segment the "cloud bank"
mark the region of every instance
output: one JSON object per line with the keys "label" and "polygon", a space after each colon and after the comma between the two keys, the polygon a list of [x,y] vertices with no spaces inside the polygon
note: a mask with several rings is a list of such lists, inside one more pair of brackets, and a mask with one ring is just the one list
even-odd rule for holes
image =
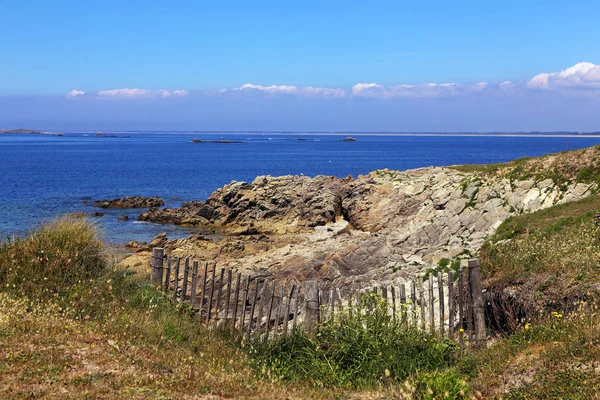
{"label": "cloud bank", "polygon": [[600,65],[596,65],[588,62],[582,62],[559,72],[547,73],[540,73],[527,82],[527,87],[532,89],[547,90],[596,90],[600,89]]}
{"label": "cloud bank", "polygon": [[511,81],[493,82],[480,82],[467,84],[449,83],[401,84],[386,86],[373,82],[356,83],[350,89],[287,85],[264,85],[248,83],[232,88],[225,88],[214,91],[198,90],[194,91],[184,90],[151,90],[136,88],[129,88],[102,90],[95,92],[87,92],[75,89],[65,95],[69,98],[94,97],[125,99],[155,98],[159,99],[192,96],[279,96],[291,96],[330,99],[355,98],[372,99],[415,98],[441,98],[485,94],[495,96],[500,95],[521,94],[533,91],[562,92],[595,92],[600,91],[600,65],[587,62],[582,62],[559,72],[541,73],[536,75],[530,79],[516,82]]}

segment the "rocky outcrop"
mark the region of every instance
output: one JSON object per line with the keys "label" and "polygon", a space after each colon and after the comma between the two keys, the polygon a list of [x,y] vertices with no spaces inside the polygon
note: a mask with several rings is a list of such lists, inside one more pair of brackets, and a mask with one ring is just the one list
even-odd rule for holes
{"label": "rocky outcrop", "polygon": [[194,226],[215,226],[220,227],[230,234],[239,234],[249,229],[256,233],[282,234],[299,232],[317,226],[333,222],[341,213],[339,198],[340,186],[343,181],[332,177],[319,176],[314,178],[292,175],[280,177],[260,176],[250,184],[245,182],[233,182],[217,190],[204,202],[197,201],[184,203],[180,209],[171,209],[151,210],[139,216],[138,220]]}
{"label": "rocky outcrop", "polygon": [[260,176],[251,183],[233,182],[216,191],[204,202],[197,201],[186,203],[179,209],[153,209],[139,216],[140,220],[212,227],[220,233],[212,237],[199,235],[177,240],[159,239],[171,254],[209,260],[240,270],[265,271],[282,280],[300,280],[318,278],[329,284],[344,285],[357,280],[362,283],[381,282],[401,283],[411,276],[445,258],[463,262],[477,252],[485,240],[509,216],[541,209],[587,196],[596,184],[556,184],[551,180],[520,180],[460,171],[450,168],[432,167],[401,172],[388,170],[379,170],[357,178],[286,176],[280,177]]}
{"label": "rocky outcrop", "polygon": [[126,197],[109,200],[96,200],[95,203],[96,206],[102,208],[148,208],[159,207],[164,205],[164,201],[159,197],[151,197],[133,196],[129,196],[131,197]]}

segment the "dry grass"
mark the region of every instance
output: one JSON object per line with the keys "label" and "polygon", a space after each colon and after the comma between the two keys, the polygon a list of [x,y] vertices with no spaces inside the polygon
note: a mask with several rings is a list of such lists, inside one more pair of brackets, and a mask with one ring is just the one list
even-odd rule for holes
{"label": "dry grass", "polygon": [[595,182],[600,185],[600,146],[593,146],[588,148],[551,154],[545,156],[532,158],[522,158],[505,163],[481,165],[462,165],[450,167],[463,172],[471,172],[504,177],[516,180],[534,179],[538,181],[551,178],[555,183],[561,184],[575,181],[589,183]]}
{"label": "dry grass", "polygon": [[[87,308],[90,299],[75,299],[70,306],[59,306],[48,301],[36,305],[0,292],[0,334],[2,351],[0,351],[0,398],[163,398],[258,398],[273,399],[345,397],[344,391],[324,390],[300,386],[284,385],[275,380],[259,378],[244,353],[221,337],[202,328],[185,307],[163,303],[154,296],[151,288],[138,288],[141,292],[130,297],[123,297],[122,289],[131,288],[125,279],[120,283],[113,280],[104,288],[96,286],[93,296],[102,296],[107,305],[101,313],[94,303]],[[108,290],[112,284],[113,294],[98,292],[104,289]],[[95,313],[96,319],[82,314],[88,311]]]}
{"label": "dry grass", "polygon": [[173,303],[157,291],[146,278],[122,266],[108,267],[104,247],[97,240],[96,229],[84,219],[65,218],[45,225],[27,237],[0,244],[0,260],[3,266],[0,284],[0,399],[37,398],[154,398],[158,399],[185,398],[195,399],[228,398],[290,399],[299,398],[376,398],[377,392],[352,392],[334,388],[326,390],[299,384],[285,384],[257,373],[242,349],[222,335],[208,330],[201,325],[188,305]]}
{"label": "dry grass", "polygon": [[86,219],[68,216],[44,224],[25,238],[14,238],[0,244],[0,284],[4,289],[20,295],[35,298],[47,298],[63,294],[71,289],[72,285],[103,273],[108,265],[103,243],[99,238],[98,229]]}
{"label": "dry grass", "polygon": [[600,399],[600,317],[596,306],[587,306],[568,315],[557,313],[550,313],[544,317],[544,321],[535,325],[527,325],[517,333],[481,351],[473,353],[462,362],[462,369],[464,373],[471,376],[470,382],[473,390],[481,392],[484,398],[504,398],[555,399],[559,398],[580,399]]}

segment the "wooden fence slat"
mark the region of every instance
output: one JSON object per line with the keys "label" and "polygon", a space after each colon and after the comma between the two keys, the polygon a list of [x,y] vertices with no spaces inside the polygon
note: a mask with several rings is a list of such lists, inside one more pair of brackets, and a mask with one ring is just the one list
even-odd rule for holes
{"label": "wooden fence slat", "polygon": [[319,281],[310,280],[304,282],[305,292],[305,328],[308,333],[312,333],[316,326],[319,322],[319,311],[320,307],[319,298]]}
{"label": "wooden fence slat", "polygon": [[384,301],[386,315],[388,315],[390,308],[389,302],[388,299],[388,293],[387,286],[385,285],[381,287],[381,296]]}
{"label": "wooden fence slat", "polygon": [[484,306],[482,284],[480,268],[480,264],[478,259],[468,260],[469,280],[469,284],[471,291],[472,302],[473,320],[475,343],[476,346],[482,346],[484,342],[486,334],[484,310]]}
{"label": "wooden fence slat", "polygon": [[454,317],[455,313],[454,302],[454,289],[453,272],[449,270],[448,275],[448,290],[449,322],[448,336],[450,339],[454,339]]}
{"label": "wooden fence slat", "polygon": [[198,275],[198,261],[194,259],[193,264],[192,278],[191,289],[191,293],[190,295],[192,308],[194,307],[196,300],[197,281]]}
{"label": "wooden fence slat", "polygon": [[275,327],[274,332],[276,335],[279,329],[279,325],[280,317],[284,317],[280,314],[282,314],[283,301],[284,291],[284,285],[280,285],[280,293],[277,297],[276,301],[275,324],[274,323]]}
{"label": "wooden fence slat", "polygon": [[227,271],[227,291],[226,295],[225,316],[225,322],[227,323],[229,315],[230,302],[232,285],[232,271],[230,267]]}
{"label": "wooden fence slat", "polygon": [[208,263],[204,261],[203,265],[202,284],[201,288],[200,303],[200,320],[202,321],[204,317],[202,314],[204,309],[204,305],[205,301],[204,300],[206,296],[206,286],[208,270]]}
{"label": "wooden fence slat", "polygon": [[170,283],[171,267],[172,263],[172,257],[170,254],[167,258],[167,264],[165,277],[164,288],[163,292],[166,296],[168,293],[168,291]]}
{"label": "wooden fence slat", "polygon": [[211,288],[209,297],[208,301],[207,318],[207,323],[209,323],[211,319],[212,315],[213,301],[215,285],[216,267],[216,263],[212,263],[211,284]]}
{"label": "wooden fence slat", "polygon": [[269,283],[267,279],[265,279],[263,287],[263,291],[261,295],[259,306],[258,314],[257,318],[256,331],[260,334],[264,312],[265,303],[267,299],[268,293],[268,289]]}
{"label": "wooden fence slat", "polygon": [[440,337],[444,337],[445,333],[445,313],[444,298],[444,294],[443,275],[441,271],[438,274],[438,288],[439,310],[439,316],[440,328],[439,326]]}
{"label": "wooden fence slat", "polygon": [[411,295],[412,311],[412,315],[411,322],[416,328],[417,326],[417,321],[418,317],[417,312],[417,300],[416,287],[416,283],[414,279],[411,282]]}
{"label": "wooden fence slat", "polygon": [[266,322],[265,331],[265,340],[267,340],[271,324],[272,309],[275,296],[275,280],[273,280],[271,293],[269,297],[270,297],[270,299],[268,305]]}
{"label": "wooden fence slat", "polygon": [[222,294],[224,283],[223,285],[224,279],[224,274],[225,270],[223,267],[220,269],[220,273],[218,283],[218,287],[216,300],[215,313],[215,322],[218,322],[220,317],[221,307]]}
{"label": "wooden fence slat", "polygon": [[433,278],[433,274],[429,273],[429,306],[430,316],[429,314],[430,330],[433,335],[435,332],[435,318],[434,311],[435,313],[434,302],[434,297]]}
{"label": "wooden fence slat", "polygon": [[[287,300],[287,304],[284,310],[285,313],[283,317],[284,317],[283,322],[283,330],[284,334],[288,334],[288,327],[290,311],[291,304],[292,298],[296,288],[296,284],[293,284],[290,290]],[[283,297],[283,293],[284,294],[283,290],[281,291]],[[294,317],[295,321],[296,317]]]}
{"label": "wooden fence slat", "polygon": [[464,316],[464,301],[465,297],[463,277],[463,271],[461,268],[458,272],[458,289],[459,293],[458,297],[459,325],[459,343],[462,350],[464,343],[464,329],[465,325]]}
{"label": "wooden fence slat", "polygon": [[232,329],[236,329],[237,315],[239,299],[239,296],[241,280],[241,273],[238,273],[236,277],[236,286],[234,299],[233,320]]}
{"label": "wooden fence slat", "polygon": [[175,282],[174,283],[174,289],[172,298],[175,300],[177,299],[177,294],[179,287],[179,282],[180,262],[180,257],[177,257],[175,269],[174,278]]}
{"label": "wooden fence slat", "polygon": [[391,286],[392,307],[392,315],[393,321],[395,324],[397,320],[396,299],[396,291],[394,286]]}
{"label": "wooden fence slat", "polygon": [[243,295],[243,300],[241,306],[241,313],[240,320],[241,322],[240,327],[240,332],[243,333],[244,331],[245,318],[247,302],[248,302],[249,286],[250,277],[247,274],[245,281]]}
{"label": "wooden fence slat", "polygon": [[399,288],[400,292],[399,294],[400,298],[400,303],[401,319],[403,326],[407,326],[408,325],[407,314],[407,307],[406,290],[405,285],[406,284],[402,283]]}
{"label": "wooden fence slat", "polygon": [[151,260],[151,267],[152,265],[151,274],[151,279],[154,284],[158,284],[159,290],[163,289],[162,288],[162,279],[164,259],[164,249],[156,247],[152,249]]}
{"label": "wooden fence slat", "polygon": [[469,284],[468,267],[465,271],[465,289],[466,293],[465,300],[465,311],[466,323],[467,327],[466,329],[467,333],[467,337],[469,341],[469,345],[473,344],[472,343],[472,331],[473,327],[472,320],[473,315],[472,314],[472,294],[471,289]]}
{"label": "wooden fence slat", "polygon": [[333,321],[334,320],[335,312],[334,291],[335,292],[333,288],[330,290],[329,297],[329,305],[330,311],[329,309],[329,314],[328,318],[332,320]]}
{"label": "wooden fence slat", "polygon": [[251,303],[250,317],[248,327],[248,334],[249,336],[252,332],[252,328],[254,316],[255,307],[257,299],[259,289],[260,281],[259,283],[258,279],[255,279],[255,287],[252,304]]}
{"label": "wooden fence slat", "polygon": [[[301,297],[300,294],[302,287],[300,285],[297,287],[296,300],[294,307],[293,329],[294,330],[297,328],[299,316],[299,305]],[[288,300],[291,301],[291,300],[292,299]]]}
{"label": "wooden fence slat", "polygon": [[424,283],[422,278],[418,278],[419,285],[420,305],[421,328],[420,329],[425,330],[426,324],[426,320],[425,313],[426,307],[424,293]]}
{"label": "wooden fence slat", "polygon": [[182,301],[185,301],[187,297],[188,280],[189,276],[189,257],[185,258],[184,266],[184,270],[182,288],[182,295],[181,297]]}

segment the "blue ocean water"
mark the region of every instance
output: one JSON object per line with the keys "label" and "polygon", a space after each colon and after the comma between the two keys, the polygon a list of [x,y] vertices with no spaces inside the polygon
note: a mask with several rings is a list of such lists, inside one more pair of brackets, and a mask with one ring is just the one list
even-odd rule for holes
{"label": "blue ocean water", "polygon": [[[541,137],[403,136],[358,136],[356,142],[344,142],[340,136],[330,135],[227,134],[164,134],[150,133],[114,134],[118,137],[105,137],[67,132],[63,137],[48,135],[0,135],[0,237],[23,233],[40,222],[67,213],[80,211],[91,213],[99,210],[92,206],[93,200],[133,195],[162,196],[168,206],[179,206],[182,201],[206,198],[216,189],[233,180],[251,181],[258,175],[283,175],[288,174],[354,176],[382,168],[402,170],[433,165],[438,166],[471,163],[495,163],[526,156],[535,156],[563,150],[567,146],[565,137]],[[191,230],[172,226],[136,222],[135,218],[143,210],[103,210],[106,216],[95,219],[103,229],[107,242],[121,243],[131,240],[148,240],[164,230],[172,237],[187,236]],[[600,138],[577,138],[568,138],[568,148],[573,149],[587,147],[600,143]],[[227,139],[244,143],[190,143],[193,137],[214,141],[222,136]],[[130,221],[124,222],[116,220],[119,215],[129,215]]]}

